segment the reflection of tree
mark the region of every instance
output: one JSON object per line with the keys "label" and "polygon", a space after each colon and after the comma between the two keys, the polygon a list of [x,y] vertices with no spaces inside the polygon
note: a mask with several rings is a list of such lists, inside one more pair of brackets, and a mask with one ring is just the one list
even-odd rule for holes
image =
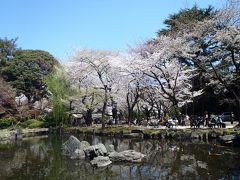
{"label": "reflection of tree", "polygon": [[[122,139],[110,137],[86,136],[79,136],[79,140],[86,140],[92,144],[103,142],[106,144],[114,144],[116,150],[119,151],[125,150],[130,148],[148,155],[145,161],[139,164],[123,163],[115,163],[104,169],[96,169],[92,168],[88,160],[72,160],[68,157],[61,155],[61,145],[68,138],[64,137],[51,136],[53,137],[43,138],[39,139],[35,138],[20,142],[6,150],[0,150],[0,175],[1,179],[74,179],[107,179],[134,179],[184,179],[184,177],[195,179],[200,177],[204,179],[215,179],[224,178],[231,179],[233,171],[239,166],[240,159],[238,151],[234,152],[232,149],[220,147],[211,144],[183,142],[146,140],[130,139]],[[226,175],[227,169],[231,170]]]}

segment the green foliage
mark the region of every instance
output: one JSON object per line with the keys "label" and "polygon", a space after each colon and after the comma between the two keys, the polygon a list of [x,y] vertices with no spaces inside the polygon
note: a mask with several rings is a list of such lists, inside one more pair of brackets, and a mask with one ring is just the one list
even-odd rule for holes
{"label": "green foliage", "polygon": [[168,28],[160,30],[158,33],[158,35],[169,35],[169,33],[174,33],[181,29],[183,25],[190,25],[199,21],[202,21],[208,18],[211,18],[216,12],[212,6],[210,6],[207,8],[199,8],[195,5],[190,9],[188,8],[180,10],[178,13],[172,14],[164,21],[165,26]]}
{"label": "green foliage", "polygon": [[67,81],[66,76],[66,74],[63,68],[62,67],[58,67],[56,66],[53,72],[47,76],[46,75],[45,82],[47,84],[48,88],[53,94],[56,97],[64,99],[65,98],[73,94],[74,94],[74,92],[70,87],[70,86]]}
{"label": "green foliage", "polygon": [[14,60],[19,61],[24,61],[31,62],[38,65],[42,74],[45,75],[49,74],[53,70],[54,66],[58,64],[58,61],[48,52],[40,50],[17,50],[14,54]]}
{"label": "green foliage", "polygon": [[25,121],[19,125],[22,127],[25,128],[39,128],[44,127],[44,122],[36,119],[30,119],[26,121]]}
{"label": "green foliage", "polygon": [[140,111],[134,111],[133,114],[134,118],[139,119],[146,119],[146,114],[144,112]]}
{"label": "green foliage", "polygon": [[180,108],[177,106],[172,106],[169,111],[168,116],[173,117],[174,116],[178,118],[179,120],[181,116]]}
{"label": "green foliage", "polygon": [[41,87],[42,83],[43,74],[41,73],[40,68],[38,65],[30,61],[18,60],[12,60],[14,61],[7,62],[5,67],[2,70],[2,74],[5,80],[10,83],[13,87],[17,89],[17,93],[23,93],[27,95],[30,95],[35,93],[37,88],[38,89]]}
{"label": "green foliage", "polygon": [[54,71],[45,78],[45,81],[49,89],[52,93],[51,102],[52,102],[53,110],[51,114],[56,126],[61,124],[65,122],[69,116],[66,108],[64,104],[64,100],[69,96],[73,94],[74,92],[70,87],[66,79],[66,75],[64,69],[60,67],[56,67]]}
{"label": "green foliage", "polygon": [[16,148],[16,143],[12,142],[8,142],[6,143],[0,143],[0,150],[10,150],[14,148],[15,146]]}
{"label": "green foliage", "polygon": [[5,40],[5,44],[12,44],[11,50],[4,46],[3,51],[3,56],[7,56],[5,58],[6,60],[8,56],[8,61],[4,60],[0,69],[0,71],[4,79],[12,85],[16,89],[18,94],[23,93],[28,97],[37,96],[44,92],[44,85],[43,80],[44,76],[49,74],[52,71],[55,64],[58,64],[57,60],[50,54],[48,52],[39,50],[17,50],[15,46],[15,40]]}
{"label": "green foliage", "polygon": [[10,127],[16,124],[17,122],[17,120],[13,117],[7,117],[9,118],[4,118],[0,119],[0,129],[2,129]]}
{"label": "green foliage", "polygon": [[56,124],[56,125],[60,125],[58,124],[63,123],[68,119],[69,115],[68,115],[66,107],[65,107],[62,99],[58,97],[54,96],[52,99],[53,109],[52,113],[52,117]]}

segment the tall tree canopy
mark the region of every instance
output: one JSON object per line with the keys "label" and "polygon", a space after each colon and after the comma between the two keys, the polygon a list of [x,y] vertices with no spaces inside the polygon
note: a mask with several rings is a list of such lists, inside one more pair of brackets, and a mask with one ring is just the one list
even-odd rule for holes
{"label": "tall tree canopy", "polygon": [[178,13],[172,14],[164,21],[164,23],[166,26],[166,28],[159,31],[158,32],[158,36],[163,35],[169,35],[176,34],[178,31],[187,26],[190,26],[197,22],[206,20],[207,19],[212,18],[216,13],[216,12],[212,6],[210,6],[207,8],[200,8],[195,5],[192,8],[188,9],[190,8],[180,10]]}
{"label": "tall tree canopy", "polygon": [[28,98],[37,99],[44,94],[45,86],[43,82],[43,77],[48,74],[53,70],[54,65],[58,64],[58,61],[49,53],[45,51],[39,50],[25,50],[17,49],[15,44],[15,40],[4,40],[3,46],[2,50],[3,62],[0,68],[0,71],[4,79],[12,85],[17,90],[17,94],[24,93]]}

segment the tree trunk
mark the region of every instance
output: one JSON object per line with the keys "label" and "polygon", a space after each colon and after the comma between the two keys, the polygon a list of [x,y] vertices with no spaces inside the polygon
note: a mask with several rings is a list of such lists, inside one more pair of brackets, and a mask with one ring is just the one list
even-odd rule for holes
{"label": "tree trunk", "polygon": [[105,114],[107,105],[108,97],[107,91],[107,87],[105,86],[104,92],[105,90],[104,97],[104,101],[102,111],[102,119],[101,117],[102,125],[103,130],[105,127]]}
{"label": "tree trunk", "polygon": [[161,119],[161,109],[157,109],[157,118],[160,119]]}
{"label": "tree trunk", "polygon": [[92,125],[93,118],[92,117],[92,109],[88,109],[86,113],[86,115],[85,119],[86,123],[88,126]]}
{"label": "tree trunk", "polygon": [[145,114],[148,122],[150,119],[150,111],[152,111],[146,108],[145,109]]}
{"label": "tree trunk", "polygon": [[102,125],[103,130],[105,127],[105,113],[107,104],[108,103],[104,102],[102,112],[102,119],[101,117]]}
{"label": "tree trunk", "polygon": [[129,126],[130,124],[133,119],[133,108],[128,108],[128,122]]}

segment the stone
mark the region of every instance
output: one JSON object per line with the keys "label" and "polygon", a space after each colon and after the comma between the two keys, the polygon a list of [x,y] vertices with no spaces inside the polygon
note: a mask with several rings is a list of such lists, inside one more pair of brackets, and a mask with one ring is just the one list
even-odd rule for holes
{"label": "stone", "polygon": [[46,98],[42,98],[40,101],[36,101],[33,103],[33,107],[36,109],[39,109],[44,110],[46,107],[47,109],[47,107],[49,103],[47,99]]}
{"label": "stone", "polygon": [[114,145],[110,144],[108,145],[106,145],[106,150],[107,148],[108,153],[113,152],[115,152]]}
{"label": "stone", "polygon": [[20,94],[22,95],[15,97],[15,101],[18,106],[23,106],[28,104],[28,99],[24,94]]}
{"label": "stone", "polygon": [[41,102],[40,101],[36,101],[33,103],[33,107],[36,109],[41,109]]}
{"label": "stone", "polygon": [[89,142],[85,141],[81,141],[80,144],[80,149],[84,151],[86,149],[90,147],[90,146]]}
{"label": "stone", "polygon": [[85,152],[81,149],[77,149],[72,153],[71,158],[72,159],[84,159],[85,157]]}
{"label": "stone", "polygon": [[92,166],[98,167],[101,168],[99,167],[104,167],[109,165],[113,162],[108,158],[110,157],[104,156],[100,156],[96,157],[92,160],[90,162]]}
{"label": "stone", "polygon": [[67,155],[72,155],[75,151],[77,149],[81,149],[81,143],[76,137],[72,136],[70,136],[68,140],[62,145],[62,154]]}
{"label": "stone", "polygon": [[42,110],[46,108],[49,104],[49,102],[47,98],[42,98],[41,103],[41,108]]}
{"label": "stone", "polygon": [[100,144],[90,146],[84,150],[87,157],[91,160],[95,157],[100,156],[106,156],[108,154],[107,151],[106,147],[101,143],[98,143]]}
{"label": "stone", "polygon": [[44,112],[46,113],[50,113],[54,110],[53,109],[46,107],[45,109],[44,107]]}
{"label": "stone", "polygon": [[147,155],[145,155],[139,152],[137,152],[133,150],[124,150],[126,151],[118,152],[111,152],[109,155],[109,157],[111,161],[124,162],[129,162],[138,163],[142,162],[143,158]]}

